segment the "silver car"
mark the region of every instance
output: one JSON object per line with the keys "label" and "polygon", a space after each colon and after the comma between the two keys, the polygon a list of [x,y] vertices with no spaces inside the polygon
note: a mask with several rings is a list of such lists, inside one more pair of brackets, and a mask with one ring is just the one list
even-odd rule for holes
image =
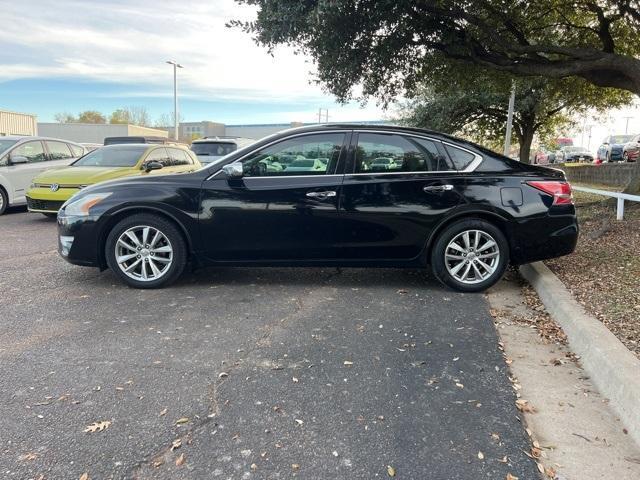
{"label": "silver car", "polygon": [[85,148],[78,144],[60,139],[30,136],[2,136],[0,140],[0,216],[4,213],[8,206],[27,204],[25,194],[31,183],[33,178],[45,170],[55,167],[67,166],[78,158],[85,154]]}

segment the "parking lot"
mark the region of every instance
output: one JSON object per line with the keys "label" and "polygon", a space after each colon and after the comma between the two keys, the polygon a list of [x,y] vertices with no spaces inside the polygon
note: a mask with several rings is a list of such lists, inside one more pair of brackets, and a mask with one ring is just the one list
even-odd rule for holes
{"label": "parking lot", "polygon": [[[0,353],[3,374],[0,378],[1,473],[3,478],[79,478],[85,471],[90,478],[369,478],[504,479],[509,473],[521,479],[538,478],[534,463],[522,452],[530,447],[514,404],[515,397],[484,296],[451,292],[418,270],[215,268],[187,274],[170,289],[146,291],[127,288],[110,273],[68,265],[56,253],[56,222],[17,208],[0,218]],[[84,432],[93,422],[104,422],[102,431]]]}

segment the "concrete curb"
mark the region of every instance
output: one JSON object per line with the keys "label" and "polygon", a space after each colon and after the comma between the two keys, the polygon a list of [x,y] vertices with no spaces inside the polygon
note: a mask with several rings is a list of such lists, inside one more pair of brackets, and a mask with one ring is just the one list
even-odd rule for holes
{"label": "concrete curb", "polygon": [[601,322],[587,313],[558,278],[541,262],[520,266],[520,272],[536,290],[550,315],[562,327],[568,338],[572,350],[581,357],[581,363],[602,395],[608,398],[613,409],[617,412],[632,438],[640,445],[640,360],[621,343]]}

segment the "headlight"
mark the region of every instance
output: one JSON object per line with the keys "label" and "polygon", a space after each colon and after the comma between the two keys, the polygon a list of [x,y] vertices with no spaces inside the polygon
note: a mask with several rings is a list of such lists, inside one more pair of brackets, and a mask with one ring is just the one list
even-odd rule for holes
{"label": "headlight", "polygon": [[112,194],[108,192],[106,193],[101,193],[89,194],[80,198],[76,199],[73,197],[68,200],[62,207],[64,210],[66,215],[71,216],[88,216],[90,208],[91,208]]}

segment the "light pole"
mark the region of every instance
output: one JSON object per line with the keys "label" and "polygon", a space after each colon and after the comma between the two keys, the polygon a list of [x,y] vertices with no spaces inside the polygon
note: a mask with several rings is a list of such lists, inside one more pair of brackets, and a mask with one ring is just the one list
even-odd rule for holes
{"label": "light pole", "polygon": [[177,68],[185,68],[174,60],[170,60],[165,62],[168,64],[173,65],[174,85],[174,137],[176,141],[179,139],[179,120],[178,111],[177,88]]}
{"label": "light pole", "polygon": [[506,134],[504,148],[504,155],[507,156],[509,155],[511,144],[511,137],[513,121],[514,109],[516,87],[515,80],[512,83],[510,98],[509,97],[508,112],[506,130]]}

